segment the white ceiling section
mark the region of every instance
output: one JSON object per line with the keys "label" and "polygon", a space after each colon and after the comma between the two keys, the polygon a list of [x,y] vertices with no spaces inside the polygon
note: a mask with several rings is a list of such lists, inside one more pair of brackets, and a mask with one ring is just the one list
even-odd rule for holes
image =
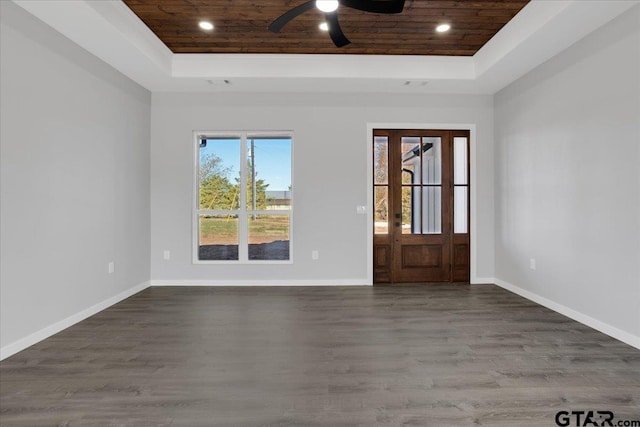
{"label": "white ceiling section", "polygon": [[[545,61],[633,6],[640,1],[592,0],[533,0],[473,57],[415,56],[233,54],[173,54],[121,0],[13,0],[20,6],[150,91],[273,92],[324,92],[453,93],[493,94]],[[207,81],[229,80],[231,84],[212,84]],[[408,80],[429,83],[405,85]]]}

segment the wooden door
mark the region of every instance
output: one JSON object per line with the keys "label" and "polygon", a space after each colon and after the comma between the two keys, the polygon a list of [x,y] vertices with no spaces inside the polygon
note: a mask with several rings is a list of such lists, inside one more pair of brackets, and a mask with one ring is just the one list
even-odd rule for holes
{"label": "wooden door", "polygon": [[387,283],[468,282],[470,261],[469,242],[469,131],[431,130],[402,130],[376,129],[374,133],[373,147],[374,247],[374,283]]}

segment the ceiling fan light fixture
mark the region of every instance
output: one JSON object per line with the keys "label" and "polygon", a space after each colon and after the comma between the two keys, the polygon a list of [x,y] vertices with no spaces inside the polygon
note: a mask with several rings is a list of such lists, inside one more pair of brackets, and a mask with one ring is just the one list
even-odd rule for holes
{"label": "ceiling fan light fixture", "polygon": [[214,29],[214,25],[210,22],[206,21],[200,21],[198,25],[201,29],[206,31],[210,31]]}
{"label": "ceiling fan light fixture", "polygon": [[450,27],[451,28],[449,24],[444,23],[442,24],[441,24],[436,27],[436,31],[441,33],[449,31]]}
{"label": "ceiling fan light fixture", "polygon": [[325,21],[328,27],[327,31],[334,45],[339,48],[347,45],[351,43],[340,27],[337,9],[341,5],[347,8],[367,12],[385,14],[394,14],[403,12],[405,0],[309,0],[290,9],[274,20],[268,27],[269,32],[280,33],[283,27],[291,21],[301,15],[314,9],[317,9],[324,13]]}
{"label": "ceiling fan light fixture", "polygon": [[317,8],[323,12],[328,13],[333,12],[338,9],[339,4],[338,0],[316,0],[315,4]]}
{"label": "ceiling fan light fixture", "polygon": [[319,29],[323,31],[328,31],[329,29],[328,24],[326,22],[322,22],[324,23],[319,24]]}

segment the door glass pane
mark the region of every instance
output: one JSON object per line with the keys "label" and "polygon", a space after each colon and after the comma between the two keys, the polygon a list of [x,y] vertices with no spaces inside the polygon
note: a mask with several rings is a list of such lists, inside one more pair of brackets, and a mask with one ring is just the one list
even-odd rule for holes
{"label": "door glass pane", "polygon": [[277,209],[290,210],[291,206],[291,151],[292,139],[288,137],[248,137],[247,142],[247,199],[247,210],[251,211],[260,210],[273,210]]}
{"label": "door glass pane", "polygon": [[240,153],[240,138],[208,138],[199,143],[199,209],[206,210],[234,210],[239,208],[239,201]]}
{"label": "door glass pane", "polygon": [[384,186],[376,186],[374,189],[374,234],[388,234],[389,230],[388,221],[388,187]]}
{"label": "door glass pane", "polygon": [[384,136],[376,136],[374,139],[374,184],[388,184],[388,137]]}
{"label": "door glass pane", "polygon": [[420,234],[421,232],[420,214],[421,210],[420,197],[420,186],[402,186],[402,200],[401,198],[402,206],[402,234]]}
{"label": "door glass pane", "polygon": [[248,217],[249,225],[249,260],[289,260],[289,227],[290,223],[288,215],[251,215]]}
{"label": "door glass pane", "polygon": [[422,210],[423,216],[422,220],[423,228],[423,234],[439,234],[442,232],[441,195],[441,186],[435,186],[433,187],[422,187],[423,195],[423,203]]}
{"label": "door glass pane", "polygon": [[420,177],[419,175],[421,158],[420,153],[420,137],[401,137],[401,145],[402,155],[401,160],[402,162],[400,170],[402,171],[402,180],[403,184],[420,184]]}
{"label": "door glass pane", "polygon": [[423,137],[422,140],[423,159],[422,168],[422,180],[423,184],[442,184],[442,146],[440,137]]}
{"label": "door glass pane", "polygon": [[198,260],[238,260],[238,219],[236,215],[229,214],[227,215],[199,215],[199,240],[198,245],[199,253]]}
{"label": "door glass pane", "polygon": [[454,189],[454,233],[466,234],[468,231],[468,187],[464,186],[456,186]]}
{"label": "door glass pane", "polygon": [[468,184],[467,179],[468,181],[468,146],[466,137],[454,137],[454,184],[461,184],[463,185]]}

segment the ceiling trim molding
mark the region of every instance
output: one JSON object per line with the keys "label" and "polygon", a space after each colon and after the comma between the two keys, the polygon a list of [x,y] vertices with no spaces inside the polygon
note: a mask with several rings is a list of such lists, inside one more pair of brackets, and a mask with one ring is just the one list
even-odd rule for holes
{"label": "ceiling trim molding", "polygon": [[201,77],[226,78],[230,77],[249,78],[320,78],[411,79],[475,79],[474,64],[472,57],[458,57],[436,56],[425,57],[415,56],[330,55],[253,54],[174,54],[172,77]]}
{"label": "ceiling trim molding", "polygon": [[[640,2],[636,0],[561,0],[553,1],[533,0],[482,48],[472,57],[428,56],[316,55],[237,54],[173,54],[121,0],[12,0],[18,5],[150,91],[264,91],[319,92],[323,91],[422,93],[466,93],[493,94],[599,27]],[[232,85],[218,85],[209,83],[219,79],[230,80]],[[406,81],[419,81],[425,84],[411,85]]]}

